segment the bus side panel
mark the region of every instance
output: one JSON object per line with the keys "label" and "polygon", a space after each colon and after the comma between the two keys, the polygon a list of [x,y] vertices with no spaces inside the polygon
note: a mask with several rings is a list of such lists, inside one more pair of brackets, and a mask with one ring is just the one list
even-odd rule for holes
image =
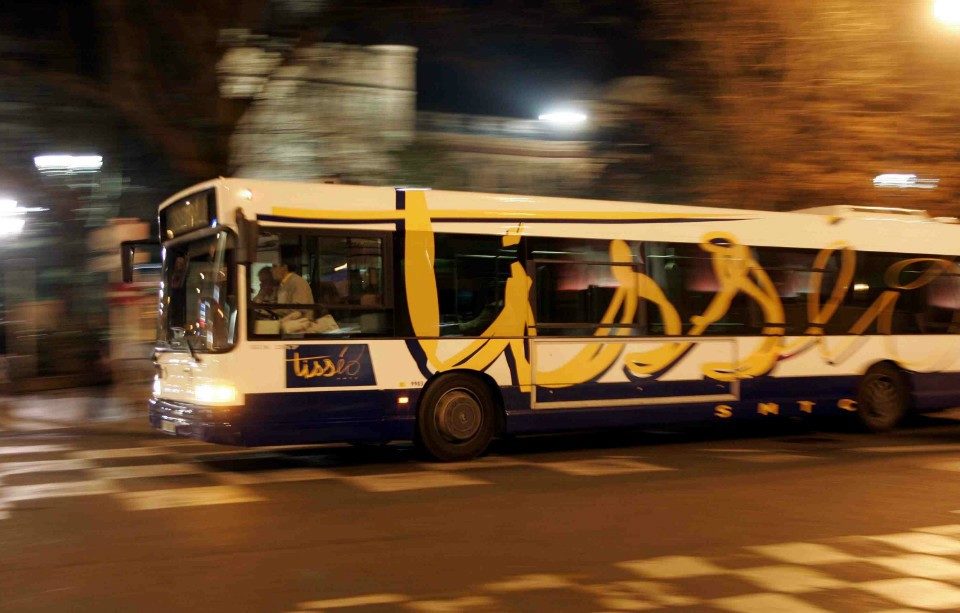
{"label": "bus side panel", "polygon": [[927,411],[935,411],[960,406],[960,373],[954,372],[938,372],[936,373],[910,373],[909,378],[914,405],[916,410],[920,412]]}
{"label": "bus side panel", "polygon": [[247,394],[246,406],[233,424],[240,430],[242,443],[246,445],[303,444],[347,441],[384,441],[413,438],[413,414],[393,411],[401,396],[409,399],[402,407],[416,406],[417,391],[370,390],[366,391],[331,391],[296,393],[283,392],[277,393]]}

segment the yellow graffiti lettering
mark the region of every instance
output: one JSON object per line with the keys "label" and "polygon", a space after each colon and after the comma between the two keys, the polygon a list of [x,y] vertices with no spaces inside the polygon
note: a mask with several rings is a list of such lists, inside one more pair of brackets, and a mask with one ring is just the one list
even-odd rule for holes
{"label": "yellow graffiti lettering", "polygon": [[762,402],[758,404],[758,408],[757,412],[762,415],[779,415],[779,405],[776,403],[766,403]]}
{"label": "yellow graffiti lettering", "polygon": [[733,413],[733,408],[728,405],[717,405],[714,411],[714,415],[719,418],[724,418],[724,419],[732,417]]}
{"label": "yellow graffiti lettering", "polygon": [[857,410],[857,401],[850,399],[840,399],[837,404],[838,408],[847,411],[853,412]]}
{"label": "yellow graffiti lettering", "polygon": [[798,401],[799,407],[801,412],[809,414],[813,413],[813,408],[816,404],[814,402],[805,400]]}

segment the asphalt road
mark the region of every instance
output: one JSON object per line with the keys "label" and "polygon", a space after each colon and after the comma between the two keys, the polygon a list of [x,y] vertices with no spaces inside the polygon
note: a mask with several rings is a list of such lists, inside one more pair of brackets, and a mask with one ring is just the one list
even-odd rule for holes
{"label": "asphalt road", "polygon": [[792,424],[757,430],[642,432],[523,439],[500,443],[485,457],[467,464],[422,464],[406,446],[364,449],[336,446],[276,450],[235,449],[181,441],[135,429],[68,428],[0,431],[0,610],[5,611],[539,611],[817,611],[960,610],[960,423],[947,414],[886,435],[871,435]]}

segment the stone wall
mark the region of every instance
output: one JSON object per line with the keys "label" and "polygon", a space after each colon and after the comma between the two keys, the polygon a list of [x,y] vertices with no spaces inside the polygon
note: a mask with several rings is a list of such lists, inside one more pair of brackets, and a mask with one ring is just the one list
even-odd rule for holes
{"label": "stone wall", "polygon": [[393,158],[390,152],[408,144],[414,136],[416,111],[415,70],[416,48],[396,45],[356,46],[322,42],[286,54],[250,44],[236,46],[227,52],[218,67],[222,95],[229,98],[249,99],[250,104],[231,139],[231,162],[234,176],[299,180],[318,180],[337,177],[347,181],[369,184],[382,184],[390,174]]}

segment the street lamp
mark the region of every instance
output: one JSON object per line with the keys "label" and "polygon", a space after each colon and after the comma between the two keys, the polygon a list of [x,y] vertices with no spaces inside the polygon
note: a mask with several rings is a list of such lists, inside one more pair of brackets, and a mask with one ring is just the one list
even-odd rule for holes
{"label": "street lamp", "polygon": [[94,172],[99,171],[102,167],[103,161],[102,156],[96,155],[75,155],[53,154],[51,155],[42,155],[34,157],[34,165],[41,173],[48,174],[70,174],[82,172]]}
{"label": "street lamp", "polygon": [[577,110],[567,109],[558,109],[549,111],[539,115],[538,119],[543,122],[547,123],[554,127],[568,129],[581,127],[586,122],[588,118],[586,114]]}
{"label": "street lamp", "polygon": [[935,17],[941,22],[950,26],[960,26],[960,0],[935,0],[933,9]]}

